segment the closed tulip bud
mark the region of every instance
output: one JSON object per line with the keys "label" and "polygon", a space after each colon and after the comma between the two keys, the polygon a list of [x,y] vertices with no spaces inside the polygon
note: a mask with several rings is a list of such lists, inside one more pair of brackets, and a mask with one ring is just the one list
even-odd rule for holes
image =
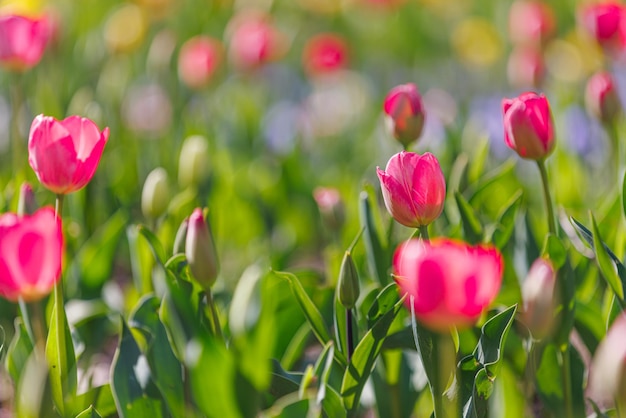
{"label": "closed tulip bud", "polygon": [[356,266],[349,251],[346,251],[341,265],[338,283],[338,297],[341,304],[347,309],[352,309],[355,305],[360,293],[359,277],[357,271]]}
{"label": "closed tulip bud", "polygon": [[185,252],[189,267],[193,276],[200,285],[205,289],[209,289],[215,282],[217,278],[219,269],[217,254],[209,224],[205,220],[202,209],[196,208],[190,216],[186,238],[185,247]]}
{"label": "closed tulip bud", "polygon": [[38,208],[33,190],[29,183],[23,183],[20,189],[17,212],[18,216],[30,215],[34,214],[37,209]]}
{"label": "closed tulip bud", "polygon": [[405,301],[408,308],[414,310],[417,319],[426,327],[436,332],[448,332],[451,327],[466,328],[473,325],[494,300],[500,288],[503,274],[503,257],[495,247],[484,245],[472,246],[463,242],[441,238],[426,242],[415,238],[400,245],[394,254],[393,263],[395,279],[401,295],[407,294]]}
{"label": "closed tulip bud", "polygon": [[389,212],[396,221],[406,226],[415,228],[428,225],[440,215],[443,209],[446,192],[445,179],[438,161],[435,156],[430,153],[419,154],[403,151],[390,158],[384,171],[377,167],[377,172],[381,185],[382,192],[385,204]]}
{"label": "closed tulip bud", "polygon": [[556,309],[555,293],[556,275],[554,268],[549,260],[543,258],[539,258],[533,263],[521,287],[523,307],[521,314],[521,320],[528,327],[534,339],[542,339],[550,333],[553,327]]}
{"label": "closed tulip bud", "polygon": [[205,137],[200,135],[192,135],[184,140],[180,154],[179,161],[178,181],[180,186],[184,188],[193,185],[198,185],[204,181],[208,174],[209,161],[208,154],[208,143]]}
{"label": "closed tulip bud", "polygon": [[511,6],[509,16],[509,27],[510,37],[513,42],[517,44],[531,44],[538,46],[542,43],[554,32],[555,26],[555,20],[553,11],[550,6],[542,1],[530,0],[515,0]]}
{"label": "closed tulip bud", "polygon": [[614,400],[620,403],[620,408],[626,407],[626,316],[623,312],[614,320],[605,337],[600,343],[596,350],[591,363],[588,386],[589,392],[589,397],[598,403],[612,402]]}
{"label": "closed tulip bud", "polygon": [[553,151],[555,144],[555,135],[552,117],[548,101],[544,95],[529,92],[512,99],[503,99],[502,104],[505,135],[505,141],[508,146],[519,154],[521,158],[536,160],[543,160]]}
{"label": "closed tulip bud", "polygon": [[613,78],[610,73],[603,71],[595,74],[590,78],[586,86],[585,97],[585,102],[588,112],[604,123],[610,123],[614,122],[621,112],[621,105]]}
{"label": "closed tulip bud", "polygon": [[185,218],[181,223],[177,231],[175,238],[173,250],[173,254],[185,254],[185,248],[187,233],[188,232],[189,218]]}
{"label": "closed tulip bud", "polygon": [[51,25],[46,17],[36,19],[24,16],[16,15],[6,15],[0,17],[0,66],[13,71],[24,71],[33,67],[40,62],[46,46],[52,35]]}
{"label": "closed tulip bud", "polygon": [[423,130],[425,115],[422,99],[416,85],[412,83],[395,86],[386,96],[384,104],[384,111],[386,115],[386,122],[392,134],[406,149],[409,144],[418,140]]}
{"label": "closed tulip bud", "polygon": [[148,218],[155,219],[162,215],[167,209],[170,199],[170,193],[167,173],[164,168],[158,167],[150,172],[146,179],[142,192],[141,206],[143,214]]}
{"label": "closed tulip bud", "polygon": [[626,44],[626,36],[624,25],[624,6],[618,2],[610,1],[599,3],[593,3],[583,6],[579,15],[581,24],[605,51],[611,54],[620,52]]}

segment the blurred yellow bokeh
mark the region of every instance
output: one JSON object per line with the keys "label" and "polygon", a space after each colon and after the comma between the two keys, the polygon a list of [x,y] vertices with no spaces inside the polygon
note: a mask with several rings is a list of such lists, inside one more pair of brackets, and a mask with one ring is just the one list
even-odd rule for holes
{"label": "blurred yellow bokeh", "polygon": [[44,9],[46,5],[45,0],[0,0],[0,12],[5,13],[12,13],[30,16],[35,15],[39,15]]}
{"label": "blurred yellow bokeh", "polygon": [[455,53],[463,63],[470,66],[483,68],[493,65],[501,56],[503,52],[502,40],[495,26],[489,21],[485,19],[476,17],[470,17],[460,22],[453,30],[451,36],[451,41],[453,49]]}
{"label": "blurred yellow bokeh", "polygon": [[146,16],[140,7],[134,4],[129,3],[119,7],[110,15],[105,24],[104,31],[104,38],[107,46],[110,51],[116,53],[123,52],[130,52],[137,48],[141,43],[145,35],[147,27]]}

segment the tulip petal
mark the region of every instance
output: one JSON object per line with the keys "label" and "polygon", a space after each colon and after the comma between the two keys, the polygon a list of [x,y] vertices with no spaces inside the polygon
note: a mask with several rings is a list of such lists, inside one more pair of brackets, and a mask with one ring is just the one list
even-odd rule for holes
{"label": "tulip petal", "polygon": [[84,161],[89,157],[96,146],[102,139],[99,129],[91,120],[77,116],[71,116],[59,122],[59,123],[66,128],[73,141],[76,155],[79,160]]}

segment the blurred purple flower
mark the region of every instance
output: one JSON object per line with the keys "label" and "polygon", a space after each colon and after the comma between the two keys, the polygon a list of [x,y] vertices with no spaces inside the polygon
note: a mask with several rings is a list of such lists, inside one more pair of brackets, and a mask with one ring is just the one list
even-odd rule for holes
{"label": "blurred purple flower", "polygon": [[557,130],[564,133],[558,137],[562,137],[565,143],[564,148],[572,151],[581,157],[588,163],[593,165],[600,164],[603,160],[606,151],[607,141],[606,134],[598,121],[590,117],[582,106],[572,105],[564,110],[561,118],[563,122],[561,128]]}
{"label": "blurred purple flower", "polygon": [[269,111],[265,114],[263,122],[263,132],[268,148],[273,152],[280,155],[284,155],[288,154],[293,150],[296,138],[299,134],[301,125],[301,112],[300,108],[296,103],[287,101],[280,101],[271,107]]}
{"label": "blurred purple flower", "polygon": [[511,155],[510,149],[506,146],[504,139],[504,131],[501,104],[501,94],[494,96],[478,97],[470,102],[470,113],[468,119],[468,123],[481,134],[487,136],[489,140],[490,151],[495,158],[502,160],[509,158]]}
{"label": "blurred purple flower", "polygon": [[151,137],[158,136],[165,133],[170,127],[172,120],[172,104],[167,94],[159,84],[152,83],[142,85],[138,85],[131,87],[126,96],[122,105],[122,112],[125,123],[132,130],[136,132],[146,134]]}

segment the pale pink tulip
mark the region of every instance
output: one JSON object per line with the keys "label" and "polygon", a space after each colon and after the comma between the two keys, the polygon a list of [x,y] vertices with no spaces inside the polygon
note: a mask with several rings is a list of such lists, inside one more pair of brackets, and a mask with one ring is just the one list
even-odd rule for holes
{"label": "pale pink tulip", "polygon": [[89,183],[96,170],[104,148],[109,136],[109,129],[105,128],[101,133],[98,128],[91,120],[77,116],[71,116],[61,121],[49,116],[39,115],[34,120],[31,126],[28,145],[30,165],[43,185],[56,194],[66,194],[79,190]]}
{"label": "pale pink tulip", "polygon": [[420,154],[403,151],[390,158],[384,171],[377,167],[377,172],[380,182],[385,205],[390,213],[396,221],[406,226],[415,228],[429,224],[439,216],[443,209],[446,192],[445,179],[436,157],[430,153]]}
{"label": "pale pink tulip", "polygon": [[196,36],[185,42],[181,48],[178,61],[178,71],[179,77],[184,84],[191,88],[196,89],[204,87],[210,82],[221,63],[222,59],[222,46],[219,41],[207,36]]}
{"label": "pale pink tulip", "polygon": [[46,46],[52,34],[51,26],[45,17],[35,19],[29,17],[17,15],[5,15],[0,17],[0,65],[5,68],[16,71],[23,71],[33,67],[40,62]]}
{"label": "pale pink tulip", "polygon": [[60,220],[52,208],[46,207],[35,212],[32,216],[28,215],[21,217],[12,213],[6,213],[0,216],[0,296],[12,301],[16,301],[20,298],[26,301],[33,301],[38,300],[50,293],[53,287],[60,277],[63,240]]}
{"label": "pale pink tulip", "polygon": [[626,314],[622,313],[614,320],[605,337],[600,343],[596,350],[591,363],[588,386],[588,393],[589,397],[598,403],[612,403],[614,399],[619,402],[621,407],[626,406]]}
{"label": "pale pink tulip", "polygon": [[500,288],[503,274],[503,259],[497,248],[485,245],[471,246],[466,243],[449,239],[435,239],[429,242],[413,239],[398,246],[394,256],[393,263],[396,282],[402,295],[407,294],[405,301],[410,310],[413,305],[416,317],[423,325],[434,331],[447,332],[451,327],[464,328],[473,325],[494,300]]}
{"label": "pale pink tulip", "polygon": [[521,320],[528,328],[534,338],[541,339],[547,336],[552,330],[555,320],[557,306],[555,296],[556,274],[555,270],[552,264],[549,260],[542,258],[538,258],[532,265],[521,287],[523,306],[521,310]]}
{"label": "pale pink tulip", "polygon": [[505,135],[505,143],[519,154],[522,158],[536,160],[544,159],[553,151],[555,144],[555,135],[552,117],[548,101],[544,95],[529,92],[512,99],[503,99],[502,104]]}
{"label": "pale pink tulip", "polygon": [[621,105],[614,80],[610,73],[604,71],[600,71],[592,76],[587,82],[585,94],[585,102],[588,112],[604,123],[609,123],[614,121],[621,111]]}
{"label": "pale pink tulip", "polygon": [[554,32],[555,26],[555,19],[553,10],[548,4],[542,1],[532,0],[517,0],[512,3],[509,14],[509,31],[511,40],[517,44],[532,44],[537,46],[546,40]]}

